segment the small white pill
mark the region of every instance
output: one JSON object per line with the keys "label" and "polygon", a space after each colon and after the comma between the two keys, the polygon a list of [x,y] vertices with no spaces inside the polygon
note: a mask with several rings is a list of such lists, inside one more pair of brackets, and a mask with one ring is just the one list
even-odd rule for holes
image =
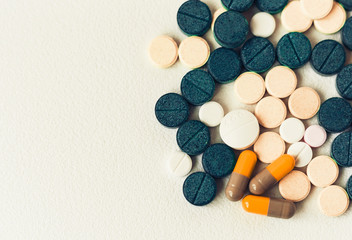
{"label": "small white pill", "polygon": [[169,167],[172,173],[177,176],[184,176],[188,174],[192,168],[192,161],[191,157],[187,154],[183,152],[178,151],[174,151],[170,156],[169,161]]}
{"label": "small white pill", "polygon": [[295,143],[299,141],[303,138],[305,131],[305,127],[302,121],[296,118],[288,118],[281,124],[280,129],[279,131],[282,138],[285,142],[290,143]]}
{"label": "small white pill", "polygon": [[254,36],[266,38],[272,35],[275,30],[276,26],[275,18],[270,14],[265,12],[259,12],[253,16],[250,22],[250,29]]}
{"label": "small white pill", "polygon": [[294,157],[296,161],[295,167],[303,167],[309,164],[310,161],[312,160],[313,154],[311,147],[307,144],[303,142],[299,142],[292,144],[288,149],[287,154],[288,154]]}
{"label": "small white pill", "polygon": [[213,100],[202,105],[199,111],[199,117],[202,122],[209,127],[215,127],[219,125],[224,116],[224,111],[221,105]]}

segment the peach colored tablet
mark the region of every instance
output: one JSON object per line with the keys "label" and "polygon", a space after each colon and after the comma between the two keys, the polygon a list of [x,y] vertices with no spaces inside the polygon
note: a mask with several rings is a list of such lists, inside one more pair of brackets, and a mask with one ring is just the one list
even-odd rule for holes
{"label": "peach colored tablet", "polygon": [[295,170],[293,170],[279,182],[279,189],[281,196],[287,200],[290,200],[294,202],[298,202],[303,200],[309,195],[311,188],[311,184],[308,178],[303,172]]}
{"label": "peach colored tablet", "polygon": [[336,180],[339,174],[339,168],[335,161],[331,158],[327,156],[323,155],[321,156],[315,157],[309,164],[307,168],[307,173],[308,177],[312,184],[318,187],[326,187],[334,183]]}
{"label": "peach colored tablet", "polygon": [[334,1],[332,0],[301,0],[301,6],[304,14],[308,17],[314,20],[315,19],[319,19],[323,18],[329,14],[332,9]]}
{"label": "peach colored tablet", "polygon": [[207,42],[207,41],[200,37],[196,36],[191,36],[182,41],[179,48],[179,57],[182,63],[189,67],[193,69],[202,67],[208,60],[210,53],[210,48]]}
{"label": "peach colored tablet", "polygon": [[292,115],[300,119],[308,119],[313,117],[318,111],[320,107],[321,101],[319,95],[314,89],[307,87],[302,87],[297,89],[296,89],[291,95],[288,102],[288,107]]}
{"label": "peach colored tablet", "polygon": [[338,3],[334,1],[333,7],[331,11],[327,16],[323,18],[318,20],[314,20],[314,25],[317,30],[322,33],[327,34],[332,34],[337,32],[343,27],[346,20],[346,12],[344,8]]}
{"label": "peach colored tablet", "polygon": [[280,137],[280,135],[274,132],[265,132],[260,135],[254,145],[254,152],[258,155],[258,159],[263,162],[266,163],[271,163],[285,153],[286,148],[284,140]]}
{"label": "peach colored tablet", "polygon": [[281,21],[283,25],[288,31],[293,32],[304,32],[308,30],[311,26],[312,24],[312,20],[304,14],[301,5],[300,1],[290,1],[284,9],[281,14]]}
{"label": "peach colored tablet", "polygon": [[213,30],[215,22],[218,17],[219,16],[223,13],[227,11],[224,7],[222,7],[218,9],[214,12],[212,21],[211,28]]}
{"label": "peach colored tablet", "polygon": [[342,187],[335,185],[326,188],[322,190],[319,196],[318,201],[319,207],[322,213],[328,216],[339,216],[346,212],[348,208],[350,201],[347,192]]}
{"label": "peach colored tablet", "polygon": [[270,96],[268,96],[259,101],[255,108],[255,115],[257,118],[260,125],[266,128],[275,128],[279,126],[285,119],[287,114],[287,110],[285,105],[283,101],[278,98]]}
{"label": "peach colored tablet", "polygon": [[265,92],[265,87],[264,80],[261,75],[258,74],[253,72],[246,72],[242,74],[236,79],[234,86],[235,92],[240,101],[241,102],[245,104],[254,104],[256,103],[264,96]]}
{"label": "peach colored tablet", "polygon": [[265,81],[266,88],[269,94],[275,97],[280,98],[285,98],[289,96],[296,89],[297,83],[297,78],[295,72],[291,69],[287,67],[283,66],[278,66],[273,68],[268,72],[266,76]]}
{"label": "peach colored tablet", "polygon": [[152,40],[152,41],[149,47],[149,55],[154,64],[156,64],[158,67],[165,68],[172,66],[177,60],[178,56],[178,48],[177,44],[171,37],[167,36],[159,36]]}

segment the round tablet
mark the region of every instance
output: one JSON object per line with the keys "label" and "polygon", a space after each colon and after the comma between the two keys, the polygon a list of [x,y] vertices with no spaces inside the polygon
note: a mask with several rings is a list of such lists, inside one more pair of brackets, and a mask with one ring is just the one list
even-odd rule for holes
{"label": "round tablet", "polygon": [[315,19],[319,19],[323,18],[329,14],[332,9],[334,1],[332,0],[301,0],[301,6],[303,11],[306,16],[314,20]]}
{"label": "round tablet", "polygon": [[192,167],[192,160],[190,157],[190,156],[183,152],[178,151],[174,151],[170,156],[169,161],[169,166],[170,170],[174,175],[179,176],[184,176],[188,174],[191,171]]}
{"label": "round tablet", "polygon": [[288,154],[294,157],[296,161],[295,167],[302,168],[300,167],[304,167],[312,160],[313,154],[311,147],[307,144],[303,142],[296,142],[289,147],[287,153]]}
{"label": "round tablet", "polygon": [[245,104],[254,104],[256,103],[264,96],[265,92],[265,86],[263,78],[258,74],[253,72],[246,72],[242,74],[236,79],[234,86],[235,92],[241,102]]}
{"label": "round tablet", "polygon": [[339,1],[346,10],[351,11],[352,9],[352,1],[350,0],[338,0],[338,3]]}
{"label": "round tablet", "polygon": [[265,132],[260,135],[254,145],[254,152],[258,155],[258,159],[263,162],[266,163],[271,163],[285,153],[286,148],[284,140],[280,137],[280,135],[274,132]]}
{"label": "round tablet", "polygon": [[352,50],[352,17],[351,17],[349,18],[348,18],[342,30],[342,35],[341,33],[342,39],[342,41],[345,46],[350,50]]}
{"label": "round tablet", "polygon": [[302,87],[297,89],[293,92],[289,98],[288,105],[290,111],[293,116],[300,119],[309,119],[313,117],[318,111],[321,103],[319,95],[314,89],[307,87]]}
{"label": "round tablet", "polygon": [[221,122],[219,131],[221,138],[225,144],[237,150],[242,150],[252,146],[257,139],[259,134],[259,125],[257,120],[255,116],[250,112],[246,110],[242,109],[237,109],[239,110],[234,110],[225,115],[225,116]]}
{"label": "round tablet", "polygon": [[339,165],[343,167],[351,167],[352,165],[352,157],[351,150],[352,152],[351,146],[352,146],[351,142],[352,136],[352,132],[348,131],[350,132],[345,132],[336,137],[333,142],[331,148],[331,156],[337,163]]}
{"label": "round tablet", "polygon": [[265,80],[265,85],[268,92],[271,95],[278,98],[285,98],[292,94],[292,92],[296,89],[297,83],[297,78],[295,72],[289,68],[284,66],[279,66],[272,68],[267,74]]}
{"label": "round tablet", "polygon": [[214,12],[213,17],[212,23],[211,26],[212,30],[214,29],[214,25],[216,20],[218,17],[219,16],[223,13],[227,11],[224,7],[222,7],[220,8]]}
{"label": "round tablet", "polygon": [[205,151],[205,150],[208,146],[210,143],[210,133],[208,127],[199,121],[193,120],[192,120],[183,124],[178,130],[176,136],[177,143],[181,150],[186,153],[193,156],[193,155],[197,155]]}
{"label": "round tablet", "polygon": [[327,136],[325,129],[318,125],[312,125],[307,128],[304,135],[304,140],[308,145],[312,147],[317,148],[321,146],[326,142]]}
{"label": "round tablet", "polygon": [[239,75],[241,71],[242,65],[241,61],[239,57],[236,52],[230,49],[223,48],[219,48],[212,52],[209,58],[208,65],[208,70],[209,72],[217,82],[222,84],[231,82],[235,80]]}
{"label": "round tablet", "polygon": [[318,113],[318,120],[320,125],[328,132],[336,133],[341,132],[345,130],[351,126],[352,122],[352,108],[350,104],[345,100],[341,98],[334,97],[327,100],[322,104]]}
{"label": "round tablet", "polygon": [[268,70],[275,62],[276,56],[275,50],[273,45],[268,39],[259,37],[254,37],[248,40],[247,40],[241,49],[241,58],[244,66],[247,70],[260,73]]}
{"label": "round tablet", "polygon": [[224,112],[223,108],[219,103],[212,101],[210,101],[201,106],[200,110],[199,111],[199,117],[202,122],[209,127],[215,127],[219,125],[221,121],[224,116]]}
{"label": "round tablet", "polygon": [[182,4],[179,9],[177,13],[177,22],[181,30],[186,34],[190,36],[196,35],[197,36],[202,36],[207,32],[210,27],[212,19],[211,12],[208,6],[204,3],[200,1],[193,0],[189,0]]}
{"label": "round tablet", "polygon": [[237,12],[233,11],[228,11],[221,14],[216,20],[214,26],[214,36],[216,41],[222,46],[228,48],[236,48],[243,44],[246,38],[249,31],[249,25],[245,17],[241,14]]}
{"label": "round tablet", "polygon": [[158,36],[157,38],[153,39],[149,47],[149,55],[154,64],[155,64],[159,67],[163,68],[167,68],[171,66],[177,61],[178,55],[178,48],[177,44],[171,37],[165,36]]}
{"label": "round tablet", "polygon": [[211,100],[214,94],[215,88],[215,83],[211,75],[207,72],[203,70],[197,69],[189,72],[184,76],[181,82],[181,91],[183,96],[190,104],[198,106],[203,104]]}
{"label": "round tablet", "polygon": [[312,20],[304,14],[301,5],[300,1],[292,1],[287,4],[287,5],[283,10],[281,16],[281,21],[283,25],[288,31],[293,32],[304,32],[308,30],[311,26],[312,24]]}
{"label": "round tablet", "polygon": [[217,189],[216,183],[215,181],[210,175],[203,172],[195,172],[187,177],[183,185],[183,192],[184,196],[188,202],[192,204],[197,206],[201,206],[205,205],[209,203],[215,198]]}
{"label": "round tablet", "polygon": [[234,150],[227,146],[227,145],[219,143],[220,144],[216,144],[212,145],[206,149],[202,157],[202,165],[205,171],[206,172],[215,178],[221,178],[225,177],[231,173],[232,173],[236,163]]}
{"label": "round tablet", "polygon": [[352,176],[350,177],[349,178],[347,184],[347,191],[350,198],[352,198]]}
{"label": "round tablet", "polygon": [[318,201],[320,209],[322,213],[328,216],[335,216],[333,217],[339,216],[346,212],[348,208],[349,204],[349,199],[348,195],[342,187],[335,185],[326,188],[321,191]]}
{"label": "round tablet", "polygon": [[275,14],[281,12],[287,4],[288,0],[256,0],[256,5],[260,11],[267,12],[271,14]]}
{"label": "round tablet", "polygon": [[260,12],[255,14],[252,18],[250,22],[250,29],[252,33],[254,36],[266,38],[271,36],[274,32],[276,27],[276,23],[275,19],[271,14],[264,12]]}
{"label": "round tablet", "polygon": [[226,8],[226,9],[235,11],[240,12],[244,12],[248,10],[252,5],[254,1],[255,0],[221,0],[222,5]]}
{"label": "round tablet", "polygon": [[305,127],[302,121],[296,118],[289,118],[282,122],[282,123],[279,130],[280,132],[280,134],[283,140],[288,143],[295,143],[299,141],[303,138],[305,130]]}
{"label": "round tablet", "polygon": [[352,100],[352,64],[349,64],[343,68],[337,76],[336,81],[336,88],[339,94],[344,98],[350,100]]}
{"label": "round tablet", "polygon": [[[334,2],[333,5],[332,9],[329,13],[328,15],[321,19],[314,20],[314,25],[317,30],[322,33],[327,34],[332,34],[337,32],[344,26],[346,19],[346,13],[343,7],[338,3]],[[320,1],[322,0],[317,0]]]}
{"label": "round tablet", "polygon": [[189,108],[188,104],[184,98],[180,95],[175,93],[168,93],[159,98],[155,106],[155,114],[158,121],[163,125],[167,127],[177,127],[186,122],[189,116]]}
{"label": "round tablet", "polygon": [[255,108],[255,115],[257,118],[260,125],[266,128],[275,128],[281,125],[281,123],[285,120],[287,112],[286,106],[285,105],[283,101],[277,98],[270,96],[268,96],[259,101]]}
{"label": "round tablet", "polygon": [[337,165],[334,160],[327,156],[322,155],[322,156],[315,157],[309,164],[307,168],[307,174],[309,179],[314,186],[321,187],[326,187],[332,185],[336,180],[339,174],[339,169]]}
{"label": "round tablet", "polygon": [[179,49],[179,57],[182,63],[187,66],[194,69],[202,67],[208,60],[210,52],[210,48],[207,42],[203,38],[195,36],[192,36],[187,38],[181,42]]}
{"label": "round tablet", "polygon": [[277,57],[280,64],[288,67],[293,69],[298,68],[302,66],[307,63],[310,59],[312,50],[311,44],[308,38],[304,34],[296,32],[292,32],[285,35],[280,39],[277,45]]}
{"label": "round tablet", "polygon": [[291,172],[282,179],[279,183],[279,189],[281,196],[287,200],[293,201],[294,202],[299,202],[305,199],[309,195],[311,188],[311,184],[308,178],[303,172],[295,170]]}

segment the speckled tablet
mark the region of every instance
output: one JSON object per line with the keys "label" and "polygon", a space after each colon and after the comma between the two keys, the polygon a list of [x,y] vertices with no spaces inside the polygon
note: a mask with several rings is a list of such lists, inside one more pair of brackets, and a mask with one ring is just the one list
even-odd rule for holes
{"label": "speckled tablet", "polygon": [[311,188],[311,184],[308,178],[303,172],[295,170],[291,172],[282,179],[279,183],[279,189],[281,196],[287,200],[290,200],[294,202],[299,202],[305,199],[309,195]]}
{"label": "speckled tablet", "polygon": [[218,17],[219,16],[223,13],[227,11],[224,7],[222,7],[218,9],[214,12],[211,26],[212,31],[214,29],[214,25],[216,20]]}
{"label": "speckled tablet", "polygon": [[293,32],[304,32],[308,30],[311,26],[313,22],[310,18],[305,15],[302,10],[300,1],[292,1],[287,4],[287,5],[283,10],[281,14],[281,21],[283,25],[288,31]]}
{"label": "speckled tablet", "polygon": [[258,158],[261,162],[266,163],[271,163],[285,153],[286,147],[284,140],[280,137],[280,135],[274,132],[265,132],[260,135],[254,145],[254,151],[258,156]]}
{"label": "speckled tablet", "polygon": [[328,15],[321,19],[314,20],[314,25],[317,30],[322,33],[327,34],[332,34],[337,32],[344,26],[346,19],[346,13],[344,9],[339,3],[335,2],[333,3],[333,7],[332,9]]}
{"label": "speckled tablet", "polygon": [[239,12],[243,12],[248,10],[252,5],[254,1],[255,0],[221,0],[222,5],[223,5],[226,9],[235,11]]}
{"label": "speckled tablet", "polygon": [[336,217],[341,215],[345,213],[349,206],[350,201],[347,192],[342,187],[335,185],[326,188],[321,191],[318,201],[320,209],[322,213],[328,216]]}
{"label": "speckled tablet", "polygon": [[350,176],[347,183],[347,192],[350,198],[352,198],[352,176]]}
{"label": "speckled tablet", "polygon": [[342,5],[346,10],[351,11],[352,9],[352,1],[350,0],[339,0],[337,1],[341,3],[339,4],[343,4]]}
{"label": "speckled tablet", "polygon": [[201,67],[207,63],[210,53],[210,48],[206,40],[200,37],[194,36],[186,38],[182,41],[179,47],[179,57],[181,62],[188,67],[193,69]]}
{"label": "speckled tablet", "polygon": [[149,47],[149,55],[154,64],[155,64],[159,67],[163,68],[167,68],[171,66],[177,61],[178,57],[178,48],[177,44],[174,39],[168,36],[158,36],[157,38],[153,39]]}
{"label": "speckled tablet", "polygon": [[247,104],[254,104],[256,103],[264,96],[265,92],[265,87],[264,80],[259,74],[252,72],[245,72],[238,77],[235,82],[234,87],[236,95],[242,103]]}
{"label": "speckled tablet", "polygon": [[352,165],[352,143],[351,145],[352,139],[352,132],[350,131],[342,133],[335,138],[332,144],[331,149],[331,156],[337,163],[339,165],[343,167],[351,167]]}
{"label": "speckled tablet", "polygon": [[336,88],[339,94],[344,98],[348,100],[352,100],[352,64],[349,64],[343,68],[337,76],[336,81]]}
{"label": "speckled tablet", "polygon": [[314,186],[321,187],[326,187],[331,185],[335,182],[339,175],[339,169],[337,165],[333,159],[327,156],[323,155],[321,156],[315,157],[309,164],[307,168],[307,174],[309,179]]}
{"label": "speckled tablet", "polygon": [[259,101],[255,108],[255,115],[257,118],[260,125],[266,128],[275,128],[281,125],[281,124],[285,119],[287,114],[287,110],[285,105],[283,101],[278,98],[272,97],[273,96],[268,96]]}
{"label": "speckled tablet", "polygon": [[288,0],[256,0],[256,5],[261,11],[270,13],[271,14],[275,14],[281,12],[287,4],[288,2]]}
{"label": "speckled tablet", "polygon": [[291,69],[287,67],[283,66],[278,66],[273,68],[272,68],[267,74],[265,78],[265,85],[268,92],[271,95],[278,98],[285,98],[291,95],[296,88],[297,84],[297,78],[295,72]]}
{"label": "speckled tablet", "polygon": [[309,119],[313,117],[318,111],[320,107],[321,102],[319,94],[313,89],[308,87],[302,87],[297,89],[293,92],[289,98],[288,105],[291,114],[297,118],[302,119]]}
{"label": "speckled tablet", "polygon": [[341,37],[342,35],[342,41],[345,46],[350,50],[352,50],[352,17],[348,18],[342,30]]}
{"label": "speckled tablet", "polygon": [[334,1],[332,0],[300,0],[301,4],[301,6],[305,15],[314,20],[315,19],[319,19],[323,18],[328,15],[331,11],[333,6]]}

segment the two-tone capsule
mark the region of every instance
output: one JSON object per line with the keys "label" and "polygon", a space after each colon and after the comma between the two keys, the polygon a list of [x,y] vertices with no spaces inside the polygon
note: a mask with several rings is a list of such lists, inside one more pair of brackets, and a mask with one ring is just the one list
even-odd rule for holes
{"label": "two-tone capsule", "polygon": [[255,167],[257,161],[257,157],[255,153],[253,151],[247,150],[241,153],[238,159],[225,190],[226,197],[231,201],[239,201],[243,196],[247,188],[249,180]]}

